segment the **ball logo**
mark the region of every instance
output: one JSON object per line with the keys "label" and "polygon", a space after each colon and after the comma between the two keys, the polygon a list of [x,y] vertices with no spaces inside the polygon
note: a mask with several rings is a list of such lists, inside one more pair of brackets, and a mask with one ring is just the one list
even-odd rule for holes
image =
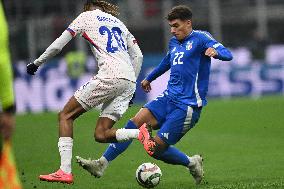
{"label": "ball logo", "polygon": [[141,170],[144,172],[149,172],[147,171],[152,172],[153,172],[157,170],[159,168],[155,165],[154,167],[147,168],[145,164],[143,167],[145,167]]}

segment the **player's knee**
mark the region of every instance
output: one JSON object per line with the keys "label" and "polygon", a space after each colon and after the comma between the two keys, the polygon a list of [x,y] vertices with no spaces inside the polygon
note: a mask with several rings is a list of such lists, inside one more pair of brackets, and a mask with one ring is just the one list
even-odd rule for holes
{"label": "player's knee", "polygon": [[61,111],[58,113],[58,117],[59,121],[68,120],[69,118],[67,114],[63,111]]}
{"label": "player's knee", "polygon": [[135,116],[136,117],[132,117],[131,120],[136,126],[138,128],[145,122],[141,121],[141,119],[139,117]]}
{"label": "player's knee", "polygon": [[61,110],[58,114],[58,120],[60,121],[66,119],[65,113],[62,111]]}
{"label": "player's knee", "polygon": [[100,132],[95,132],[94,137],[96,142],[102,143],[106,143],[107,142],[107,138],[105,137],[104,133]]}
{"label": "player's knee", "polygon": [[58,117],[59,121],[66,120],[74,120],[73,115],[71,114],[69,114],[63,111],[61,111],[58,113]]}

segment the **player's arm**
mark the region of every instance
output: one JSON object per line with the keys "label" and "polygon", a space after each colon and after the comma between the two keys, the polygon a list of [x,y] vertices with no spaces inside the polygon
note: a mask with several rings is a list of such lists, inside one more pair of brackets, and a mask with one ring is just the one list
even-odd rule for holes
{"label": "player's arm", "polygon": [[159,65],[142,81],[141,84],[142,89],[146,92],[149,92],[151,90],[151,86],[150,83],[157,78],[163,74],[170,69],[170,53],[167,53],[167,54],[163,59]]}
{"label": "player's arm", "polygon": [[232,53],[220,43],[218,42],[208,33],[209,34],[204,34],[204,48],[206,49],[205,51],[205,55],[211,57],[225,61],[229,61],[233,59]]}
{"label": "player's arm", "polygon": [[72,35],[66,29],[61,35],[61,36],[56,39],[46,50],[39,58],[34,61],[34,64],[38,66],[42,65],[45,62],[49,59],[53,57],[60,52],[65,45],[72,39]]}
{"label": "player's arm", "polygon": [[45,51],[41,56],[34,61],[34,62],[27,65],[27,73],[31,75],[35,75],[33,74],[37,71],[38,67],[44,63],[49,59],[53,57],[58,54],[67,43],[72,39],[72,35],[67,31],[65,30],[61,35],[61,36],[54,41]]}
{"label": "player's arm", "polygon": [[[7,140],[11,139],[11,138],[15,124],[14,123],[14,118],[15,106],[13,86],[13,77],[12,64],[11,64],[8,35],[8,25],[5,16],[3,7],[0,1],[0,26],[1,24],[0,31],[0,74],[0,141],[2,144],[3,140],[1,139]],[[1,148],[3,146],[0,144]],[[1,154],[1,149],[0,152]]]}
{"label": "player's arm", "polygon": [[149,74],[146,78],[147,81],[151,82],[163,74],[170,69],[170,53],[167,53],[167,54],[163,59],[159,65]]}
{"label": "player's arm", "polygon": [[84,19],[85,15],[84,12],[77,17],[61,35],[61,36],[56,39],[45,51],[42,55],[33,62],[27,65],[27,73],[31,75],[34,75],[38,68],[40,66],[48,60],[58,54],[62,49],[72,38],[76,36],[77,33],[82,33],[85,25]]}
{"label": "player's arm", "polygon": [[[7,52],[2,54],[4,56],[0,56],[0,135],[4,140],[8,140],[11,139],[15,124],[14,116],[15,110],[14,94],[13,89],[13,83],[12,68],[10,62],[10,58],[8,54],[8,48],[6,48]],[[3,51],[5,51],[4,48]]]}
{"label": "player's arm", "polygon": [[143,56],[142,52],[139,47],[137,42],[133,35],[130,32],[127,37],[127,42],[128,50],[130,57],[132,61],[131,60],[134,69],[136,78],[138,78],[138,76],[140,72],[143,60]]}
{"label": "player's arm", "polygon": [[217,54],[218,55],[214,56],[214,58],[219,59],[225,61],[229,61],[233,59],[232,53],[220,43],[216,43],[218,44],[213,45],[213,47],[217,52]]}

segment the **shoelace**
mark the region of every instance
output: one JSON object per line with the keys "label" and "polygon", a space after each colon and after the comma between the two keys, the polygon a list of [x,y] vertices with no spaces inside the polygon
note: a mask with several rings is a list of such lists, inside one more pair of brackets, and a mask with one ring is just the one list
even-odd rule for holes
{"label": "shoelace", "polygon": [[49,175],[55,178],[61,178],[62,176],[63,175],[59,175],[58,173],[53,173]]}

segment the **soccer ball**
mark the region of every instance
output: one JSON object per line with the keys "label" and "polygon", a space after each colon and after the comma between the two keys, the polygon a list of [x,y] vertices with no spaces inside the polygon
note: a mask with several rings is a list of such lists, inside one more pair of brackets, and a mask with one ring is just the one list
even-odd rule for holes
{"label": "soccer ball", "polygon": [[160,181],[162,174],[161,170],[156,164],[152,163],[143,163],[137,168],[136,173],[136,179],[139,184],[140,185],[146,188],[152,188],[158,185]]}

